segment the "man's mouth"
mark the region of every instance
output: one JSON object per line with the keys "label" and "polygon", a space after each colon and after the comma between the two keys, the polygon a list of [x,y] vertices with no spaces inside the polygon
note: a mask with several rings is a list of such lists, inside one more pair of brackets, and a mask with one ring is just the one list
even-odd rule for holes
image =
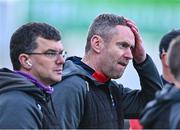
{"label": "man's mouth", "polygon": [[54,71],[58,74],[62,74],[62,69],[57,69],[55,70]]}
{"label": "man's mouth", "polygon": [[117,63],[120,64],[120,65],[125,67],[125,65],[126,67],[128,63],[120,62]]}

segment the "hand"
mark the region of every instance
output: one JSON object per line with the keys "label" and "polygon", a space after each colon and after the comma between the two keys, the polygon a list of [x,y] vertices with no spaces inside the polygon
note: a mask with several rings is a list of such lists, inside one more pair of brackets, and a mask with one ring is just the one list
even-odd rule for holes
{"label": "hand", "polygon": [[128,19],[126,19],[127,24],[130,28],[133,33],[134,33],[135,39],[135,46],[133,50],[132,49],[132,54],[135,61],[135,62],[139,64],[145,61],[146,57],[146,53],[143,46],[143,42],[141,37],[136,26],[133,21],[132,21]]}

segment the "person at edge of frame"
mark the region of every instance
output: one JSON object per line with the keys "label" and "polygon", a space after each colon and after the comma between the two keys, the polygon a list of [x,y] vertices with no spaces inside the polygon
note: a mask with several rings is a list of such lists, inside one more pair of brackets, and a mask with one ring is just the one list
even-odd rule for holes
{"label": "person at edge of frame", "polygon": [[61,81],[63,65],[65,61],[64,56],[64,51],[63,46],[61,42],[61,37],[60,33],[57,29],[50,25],[46,23],[31,22],[23,25],[16,30],[13,34],[10,41],[10,53],[11,61],[13,66],[13,70],[6,68],[1,68],[0,71],[0,129],[54,129],[59,127],[52,102],[51,95],[53,92],[53,87],[49,86],[55,83]]}
{"label": "person at edge of frame", "polygon": [[[167,63],[167,52],[170,44],[173,39],[180,35],[180,30],[177,30],[173,29],[173,30],[164,35],[161,40],[159,46],[159,56],[161,61],[162,69],[162,73],[161,78],[164,86],[166,84],[172,84],[173,86],[173,77],[170,71],[169,66]],[[140,119],[131,119],[129,122],[130,130],[136,129],[140,129],[139,130],[143,128],[139,120]]]}
{"label": "person at edge of frame", "polygon": [[[180,34],[179,30],[173,30],[164,36],[163,38],[167,44],[166,46],[169,46],[169,49],[167,49],[166,57],[167,66],[170,71],[166,71],[170,73],[171,80],[168,80],[170,82],[167,82],[167,78],[163,88],[162,91],[158,92],[155,99],[149,103],[147,105],[143,111],[141,115],[141,124],[142,124],[144,128],[159,129],[180,129],[180,116],[178,112],[178,107],[180,106],[178,102],[180,101],[180,95],[179,97],[180,92],[179,87],[179,61],[180,54],[178,49],[180,49]],[[164,51],[165,54],[165,50],[161,50]]]}

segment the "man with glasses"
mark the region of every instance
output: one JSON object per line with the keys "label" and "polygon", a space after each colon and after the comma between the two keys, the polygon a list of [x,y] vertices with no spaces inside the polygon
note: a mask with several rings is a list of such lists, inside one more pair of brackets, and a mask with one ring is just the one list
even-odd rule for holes
{"label": "man with glasses", "polygon": [[51,98],[51,94],[53,91],[53,87],[49,86],[61,80],[62,74],[63,65],[65,61],[64,59],[65,53],[63,46],[61,42],[61,37],[59,31],[50,25],[43,23],[27,23],[19,28],[15,31],[11,38],[10,45],[10,56],[14,71],[4,68],[0,69],[0,129],[40,129],[59,128],[57,124],[56,116],[54,110]]}

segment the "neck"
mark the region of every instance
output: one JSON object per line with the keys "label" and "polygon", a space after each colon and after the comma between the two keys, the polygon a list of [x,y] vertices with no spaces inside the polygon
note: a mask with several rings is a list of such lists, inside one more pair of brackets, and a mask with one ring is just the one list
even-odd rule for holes
{"label": "neck", "polygon": [[[96,57],[91,56],[90,57],[87,53],[82,59],[81,61],[86,64],[90,67],[96,71],[97,70],[98,70],[96,61]],[[94,58],[91,58],[92,57]]]}
{"label": "neck", "polygon": [[97,62],[95,61],[98,61],[94,59],[97,59],[93,57],[93,59],[89,58],[86,54],[82,59],[82,62],[86,64],[90,67],[95,71],[92,75],[92,77],[93,77],[98,81],[102,83],[104,83],[108,81],[109,79],[109,78],[105,76],[102,72],[97,69],[98,67],[97,66]]}
{"label": "neck", "polygon": [[29,75],[35,79],[39,82],[43,84],[45,86],[49,86],[51,85],[47,83],[42,81],[41,79],[36,76],[35,77],[35,73],[34,75],[30,70],[23,69],[20,69],[20,72],[25,73]]}
{"label": "neck", "polygon": [[29,73],[25,72],[24,72],[20,70],[21,71],[17,71],[15,72],[25,77],[33,83],[38,87],[43,90],[47,92],[48,93],[52,93],[53,92],[53,88],[51,86],[44,84],[36,79],[34,76]]}
{"label": "neck", "polygon": [[173,83],[173,78],[169,69],[167,68],[163,68],[163,78],[170,83]]}

